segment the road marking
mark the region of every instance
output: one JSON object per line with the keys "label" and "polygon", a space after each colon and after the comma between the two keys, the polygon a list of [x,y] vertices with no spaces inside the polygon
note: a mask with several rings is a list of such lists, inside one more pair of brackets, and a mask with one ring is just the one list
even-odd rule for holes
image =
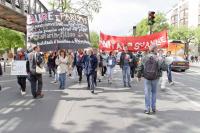
{"label": "road marking", "polygon": [[9,82],[16,81],[16,79],[11,79],[13,80],[6,80],[0,81],[0,83],[4,83]]}
{"label": "road marking", "polygon": [[7,90],[11,89],[11,87],[6,87],[2,88],[2,90],[0,92],[0,93]]}
{"label": "road marking", "polygon": [[[186,96],[168,87],[165,88],[167,89],[173,93],[174,94],[178,96],[186,101],[187,101],[193,105],[199,108],[198,111],[200,108],[200,104],[199,103],[194,101],[190,99]],[[194,110],[197,110],[195,107]],[[192,106],[192,108],[193,108],[193,107]]]}

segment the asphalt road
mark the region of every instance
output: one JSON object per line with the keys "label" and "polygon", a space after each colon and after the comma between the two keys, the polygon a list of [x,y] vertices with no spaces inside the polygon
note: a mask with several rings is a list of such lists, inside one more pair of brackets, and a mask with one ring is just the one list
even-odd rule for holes
{"label": "asphalt road", "polygon": [[200,133],[200,67],[196,66],[185,72],[181,72],[173,73],[173,77],[175,82],[174,86],[167,85],[167,89],[164,91],[158,90],[157,103],[157,107],[158,111],[156,115],[147,115],[143,113],[144,107],[144,100],[143,81],[139,82],[139,83],[135,80],[132,81],[132,88],[123,88],[121,70],[117,68],[115,71],[113,84],[109,85],[105,78],[98,86],[95,94],[91,94],[86,88],[86,83],[77,84],[76,80],[67,79],[67,88],[63,91],[58,89],[58,85],[49,83],[53,80],[47,76],[49,75],[44,75],[44,90],[45,98],[33,100],[30,91],[30,85],[27,80],[27,96],[20,96],[19,86],[17,85],[15,76],[11,76],[7,73],[5,76],[0,78],[0,84],[4,87],[0,93],[0,133]]}

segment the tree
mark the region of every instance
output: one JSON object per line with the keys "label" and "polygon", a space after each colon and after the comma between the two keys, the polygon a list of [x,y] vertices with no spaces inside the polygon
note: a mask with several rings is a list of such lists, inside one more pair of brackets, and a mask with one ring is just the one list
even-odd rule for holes
{"label": "tree", "polygon": [[93,48],[98,48],[99,46],[99,34],[93,31],[93,32],[90,33],[90,40]]}
{"label": "tree", "polygon": [[197,28],[196,28],[194,32],[195,32],[195,44],[198,45],[198,52],[200,56],[200,27],[199,27]]}
{"label": "tree", "polygon": [[195,39],[195,35],[194,37],[195,33],[194,30],[190,28],[183,26],[179,26],[181,27],[171,27],[170,30],[169,34],[169,38],[173,40],[180,40],[184,42],[185,46],[185,55],[188,55],[189,53],[189,44]]}
{"label": "tree", "polygon": [[101,1],[99,0],[72,0],[74,1],[70,0],[51,0],[49,3],[50,7],[51,5],[52,10],[60,10],[64,12],[71,13],[75,13],[84,15],[88,16],[91,20],[93,19],[93,15],[94,13],[98,13],[101,7]]}
{"label": "tree", "polygon": [[[152,29],[153,34],[155,32],[159,32],[169,28],[169,24],[167,22],[167,17],[166,19],[165,14],[158,12],[155,16],[155,22]],[[142,19],[139,23],[138,23],[136,27],[137,27],[136,31],[136,35],[139,36],[147,35],[149,33],[150,29],[149,27],[147,18]]]}
{"label": "tree", "polygon": [[0,47],[2,50],[14,48],[24,47],[25,45],[24,46],[25,39],[23,34],[19,32],[14,31],[6,28],[0,28]]}

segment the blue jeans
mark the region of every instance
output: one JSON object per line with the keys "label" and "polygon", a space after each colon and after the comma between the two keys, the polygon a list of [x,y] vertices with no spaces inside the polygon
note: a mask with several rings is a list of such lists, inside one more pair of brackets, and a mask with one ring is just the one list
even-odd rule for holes
{"label": "blue jeans", "polygon": [[171,70],[172,72],[172,67],[173,66],[169,65],[167,70],[168,82],[171,83],[172,81],[172,75]]}
{"label": "blue jeans", "polygon": [[130,84],[130,75],[131,77],[130,72],[130,66],[124,66],[122,67],[123,79],[124,85],[126,85],[126,83]]}
{"label": "blue jeans", "polygon": [[144,88],[145,96],[145,108],[148,112],[149,111],[151,107],[153,110],[156,109],[156,100],[157,88],[159,79],[153,80],[149,80],[145,79],[144,83],[145,89]]}
{"label": "blue jeans", "polygon": [[65,83],[66,77],[66,73],[61,73],[63,74],[59,74],[60,88],[61,89],[65,89]]}

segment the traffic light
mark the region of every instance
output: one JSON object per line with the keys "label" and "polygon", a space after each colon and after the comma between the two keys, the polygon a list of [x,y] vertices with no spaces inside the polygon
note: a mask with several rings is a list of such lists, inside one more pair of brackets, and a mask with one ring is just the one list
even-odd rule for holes
{"label": "traffic light", "polygon": [[148,15],[148,25],[153,25],[155,23],[155,19],[154,21],[155,17],[155,12],[154,11],[150,11]]}

